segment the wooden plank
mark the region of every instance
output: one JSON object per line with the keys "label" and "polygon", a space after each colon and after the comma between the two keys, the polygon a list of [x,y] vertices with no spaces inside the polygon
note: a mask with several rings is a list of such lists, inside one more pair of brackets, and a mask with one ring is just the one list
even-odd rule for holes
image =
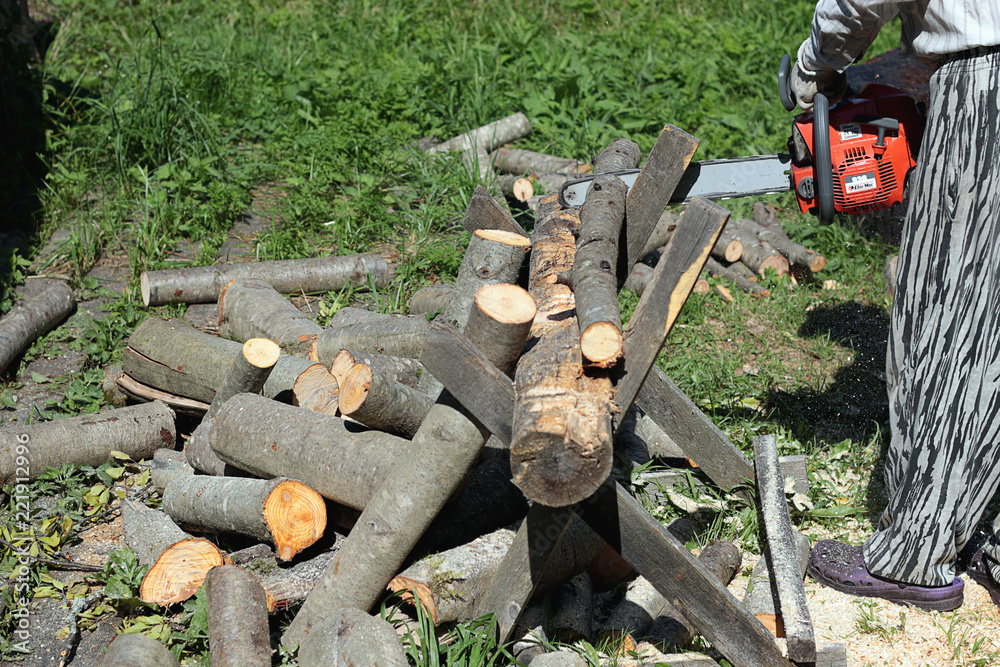
{"label": "wooden plank", "polygon": [[470,203],[462,223],[466,230],[471,234],[480,229],[496,229],[509,232],[517,233],[523,236],[529,236],[525,231],[513,218],[489,193],[483,186],[477,185],[470,199]]}
{"label": "wooden plank", "polygon": [[493,365],[484,355],[453,327],[437,323],[431,323],[428,331],[427,342],[420,359],[425,368],[481,423],[507,446],[511,440],[511,422],[514,406],[514,383]]}
{"label": "wooden plank", "polygon": [[641,253],[697,148],[700,140],[672,125],[666,125],[658,137],[635,183],[629,192],[626,205],[627,221],[623,229],[617,271],[619,290],[623,285],[633,266],[641,257]]}
{"label": "wooden plank", "polygon": [[772,636],[710,572],[618,483],[607,482],[593,498],[594,502],[585,501],[579,508],[582,517],[643,576],[651,582],[732,664],[744,667],[774,667],[791,665],[782,655]]}
{"label": "wooden plank", "polygon": [[637,397],[637,403],[644,412],[671,437],[714,483],[724,490],[729,491],[749,483],[754,479],[753,467],[747,459],[729,440],[673,382],[658,368],[654,366],[644,380]]}
{"label": "wooden plank", "polygon": [[616,425],[631,407],[664,342],[699,276],[713,246],[729,218],[729,211],[708,200],[696,198],[691,202],[679,221],[670,243],[658,262],[649,285],[644,292],[625,330],[623,373],[616,385],[615,403],[619,410],[616,416]]}
{"label": "wooden plank", "polygon": [[811,663],[816,661],[816,645],[796,550],[794,536],[784,491],[784,479],[779,466],[775,439],[773,435],[758,436],[753,439],[758,490],[773,572],[781,604],[781,614],[786,636],[789,659],[801,663]]}

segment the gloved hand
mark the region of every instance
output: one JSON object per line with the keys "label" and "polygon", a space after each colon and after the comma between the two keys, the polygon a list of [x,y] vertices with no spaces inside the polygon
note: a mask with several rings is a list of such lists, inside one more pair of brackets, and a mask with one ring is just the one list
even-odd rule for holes
{"label": "gloved hand", "polygon": [[789,85],[799,107],[808,112],[812,112],[814,98],[818,91],[827,95],[831,104],[841,99],[846,91],[846,75],[832,70],[814,72],[804,69],[798,61],[791,70]]}

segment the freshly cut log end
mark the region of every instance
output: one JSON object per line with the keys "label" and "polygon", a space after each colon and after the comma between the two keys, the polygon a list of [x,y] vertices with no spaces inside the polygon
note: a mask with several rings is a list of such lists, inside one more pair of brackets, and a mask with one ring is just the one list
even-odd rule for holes
{"label": "freshly cut log end", "polygon": [[348,374],[357,362],[351,352],[346,349],[341,349],[334,358],[331,364],[330,372],[334,377],[339,387],[343,387]]}
{"label": "freshly cut log end", "polygon": [[774,270],[779,277],[787,274],[789,270],[789,261],[783,256],[776,254],[768,257],[759,264],[758,272],[762,277],[768,269]]}
{"label": "freshly cut log end", "polygon": [[342,414],[350,415],[358,410],[366,402],[374,377],[372,370],[365,364],[355,364],[345,378],[340,393],[339,401]]}
{"label": "freshly cut log end", "polygon": [[150,280],[148,275],[145,271],[141,273],[140,282],[140,287],[141,297],[145,306],[149,308],[151,293]]}
{"label": "freshly cut log end", "polygon": [[207,540],[201,539],[188,539],[176,543],[166,549],[149,569],[140,587],[140,598],[145,602],[165,606],[186,600],[193,596],[202,585],[208,573],[212,568],[223,564],[222,554],[216,546]]}
{"label": "freshly cut log end", "polygon": [[264,369],[273,367],[277,361],[281,353],[281,349],[277,344],[270,340],[261,338],[252,338],[243,344],[243,354],[249,363],[258,368]]}
{"label": "freshly cut log end", "polygon": [[811,258],[809,264],[809,269],[812,273],[816,273],[822,270],[825,266],[827,262],[826,257],[817,253],[816,255]]}
{"label": "freshly cut log end", "polygon": [[303,405],[308,399],[321,390],[331,388],[339,394],[339,384],[336,379],[323,364],[317,363],[310,366],[295,379],[292,390],[292,405],[307,407]]}
{"label": "freshly cut log end", "polygon": [[588,327],[581,335],[581,350],[584,357],[595,366],[605,368],[612,366],[622,357],[623,339],[620,329],[611,322],[596,322]]}
{"label": "freshly cut log end", "polygon": [[708,281],[700,277],[696,282],[692,290],[695,294],[705,295],[709,294],[711,290],[711,286]]}
{"label": "freshly cut log end", "polygon": [[738,240],[732,238],[725,246],[723,250],[723,256],[727,262],[734,262],[739,260],[743,253],[743,244]]}
{"label": "freshly cut log end", "polygon": [[505,324],[523,324],[533,322],[537,311],[535,301],[526,290],[515,285],[509,284],[486,285],[478,290],[475,296],[475,302],[481,312],[496,321]]}
{"label": "freshly cut log end", "polygon": [[291,560],[299,552],[315,543],[323,534],[327,522],[325,501],[317,492],[301,482],[293,480],[284,480],[275,486],[264,502],[263,513],[265,521],[273,537],[278,557],[285,561]]}

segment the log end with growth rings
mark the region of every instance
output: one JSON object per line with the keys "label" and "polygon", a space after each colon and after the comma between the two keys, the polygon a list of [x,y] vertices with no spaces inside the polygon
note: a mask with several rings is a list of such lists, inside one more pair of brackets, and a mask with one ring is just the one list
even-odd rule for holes
{"label": "log end with growth rings", "polygon": [[270,340],[262,338],[253,338],[243,343],[243,355],[250,364],[258,368],[264,369],[273,367],[277,361],[281,353],[280,347],[274,342]]}
{"label": "log end with growth rings", "polygon": [[474,234],[482,239],[514,247],[520,247],[525,253],[531,250],[531,240],[527,237],[513,232],[495,229],[481,229],[475,231]]}
{"label": "log end with growth rings", "polygon": [[223,558],[219,549],[206,539],[187,539],[176,543],[166,549],[151,567],[145,576],[140,587],[140,598],[146,602],[166,606],[189,599],[202,585],[208,573],[212,568],[223,564]]}
{"label": "log end with growth rings", "polygon": [[146,307],[150,307],[151,291],[150,281],[147,272],[143,271],[141,275],[140,280],[140,289],[142,301]]}
{"label": "log end with growth rings", "polygon": [[735,262],[739,260],[743,253],[743,245],[741,241],[733,239],[726,246],[724,250],[724,256],[727,262]]}
{"label": "log end with growth rings", "polygon": [[325,501],[318,493],[303,483],[295,480],[282,480],[268,495],[264,502],[263,515],[266,523],[274,539],[278,558],[285,561],[291,560],[299,552],[315,543],[323,534],[327,522]]}
{"label": "log end with growth rings", "polygon": [[504,324],[525,324],[530,323],[534,320],[537,310],[535,301],[526,290],[515,285],[501,284],[483,286],[478,290],[474,298],[474,302],[483,313],[495,321]]}
{"label": "log end with growth rings", "polygon": [[353,366],[346,376],[340,390],[339,401],[340,410],[343,415],[350,415],[357,411],[366,401],[375,375],[367,364],[358,363]]}
{"label": "log end with growth rings", "polygon": [[621,358],[623,346],[623,339],[621,331],[613,322],[595,322],[586,328],[581,335],[581,351],[583,355],[591,364],[600,368],[608,368],[612,366]]}

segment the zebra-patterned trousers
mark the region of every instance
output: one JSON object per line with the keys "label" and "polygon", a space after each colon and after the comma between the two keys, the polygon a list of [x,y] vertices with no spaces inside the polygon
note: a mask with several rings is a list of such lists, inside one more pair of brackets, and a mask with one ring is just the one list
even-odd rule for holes
{"label": "zebra-patterned trousers", "polygon": [[[910,198],[899,255],[887,361],[891,438],[885,463],[885,482],[889,500],[876,532],[865,544],[864,555],[869,572],[885,578],[926,586],[948,585],[954,579],[956,554],[967,543],[1000,482],[1000,53],[995,48],[947,61],[932,75],[926,132],[910,185]],[[986,553],[1000,562],[1000,534],[988,543]]]}

